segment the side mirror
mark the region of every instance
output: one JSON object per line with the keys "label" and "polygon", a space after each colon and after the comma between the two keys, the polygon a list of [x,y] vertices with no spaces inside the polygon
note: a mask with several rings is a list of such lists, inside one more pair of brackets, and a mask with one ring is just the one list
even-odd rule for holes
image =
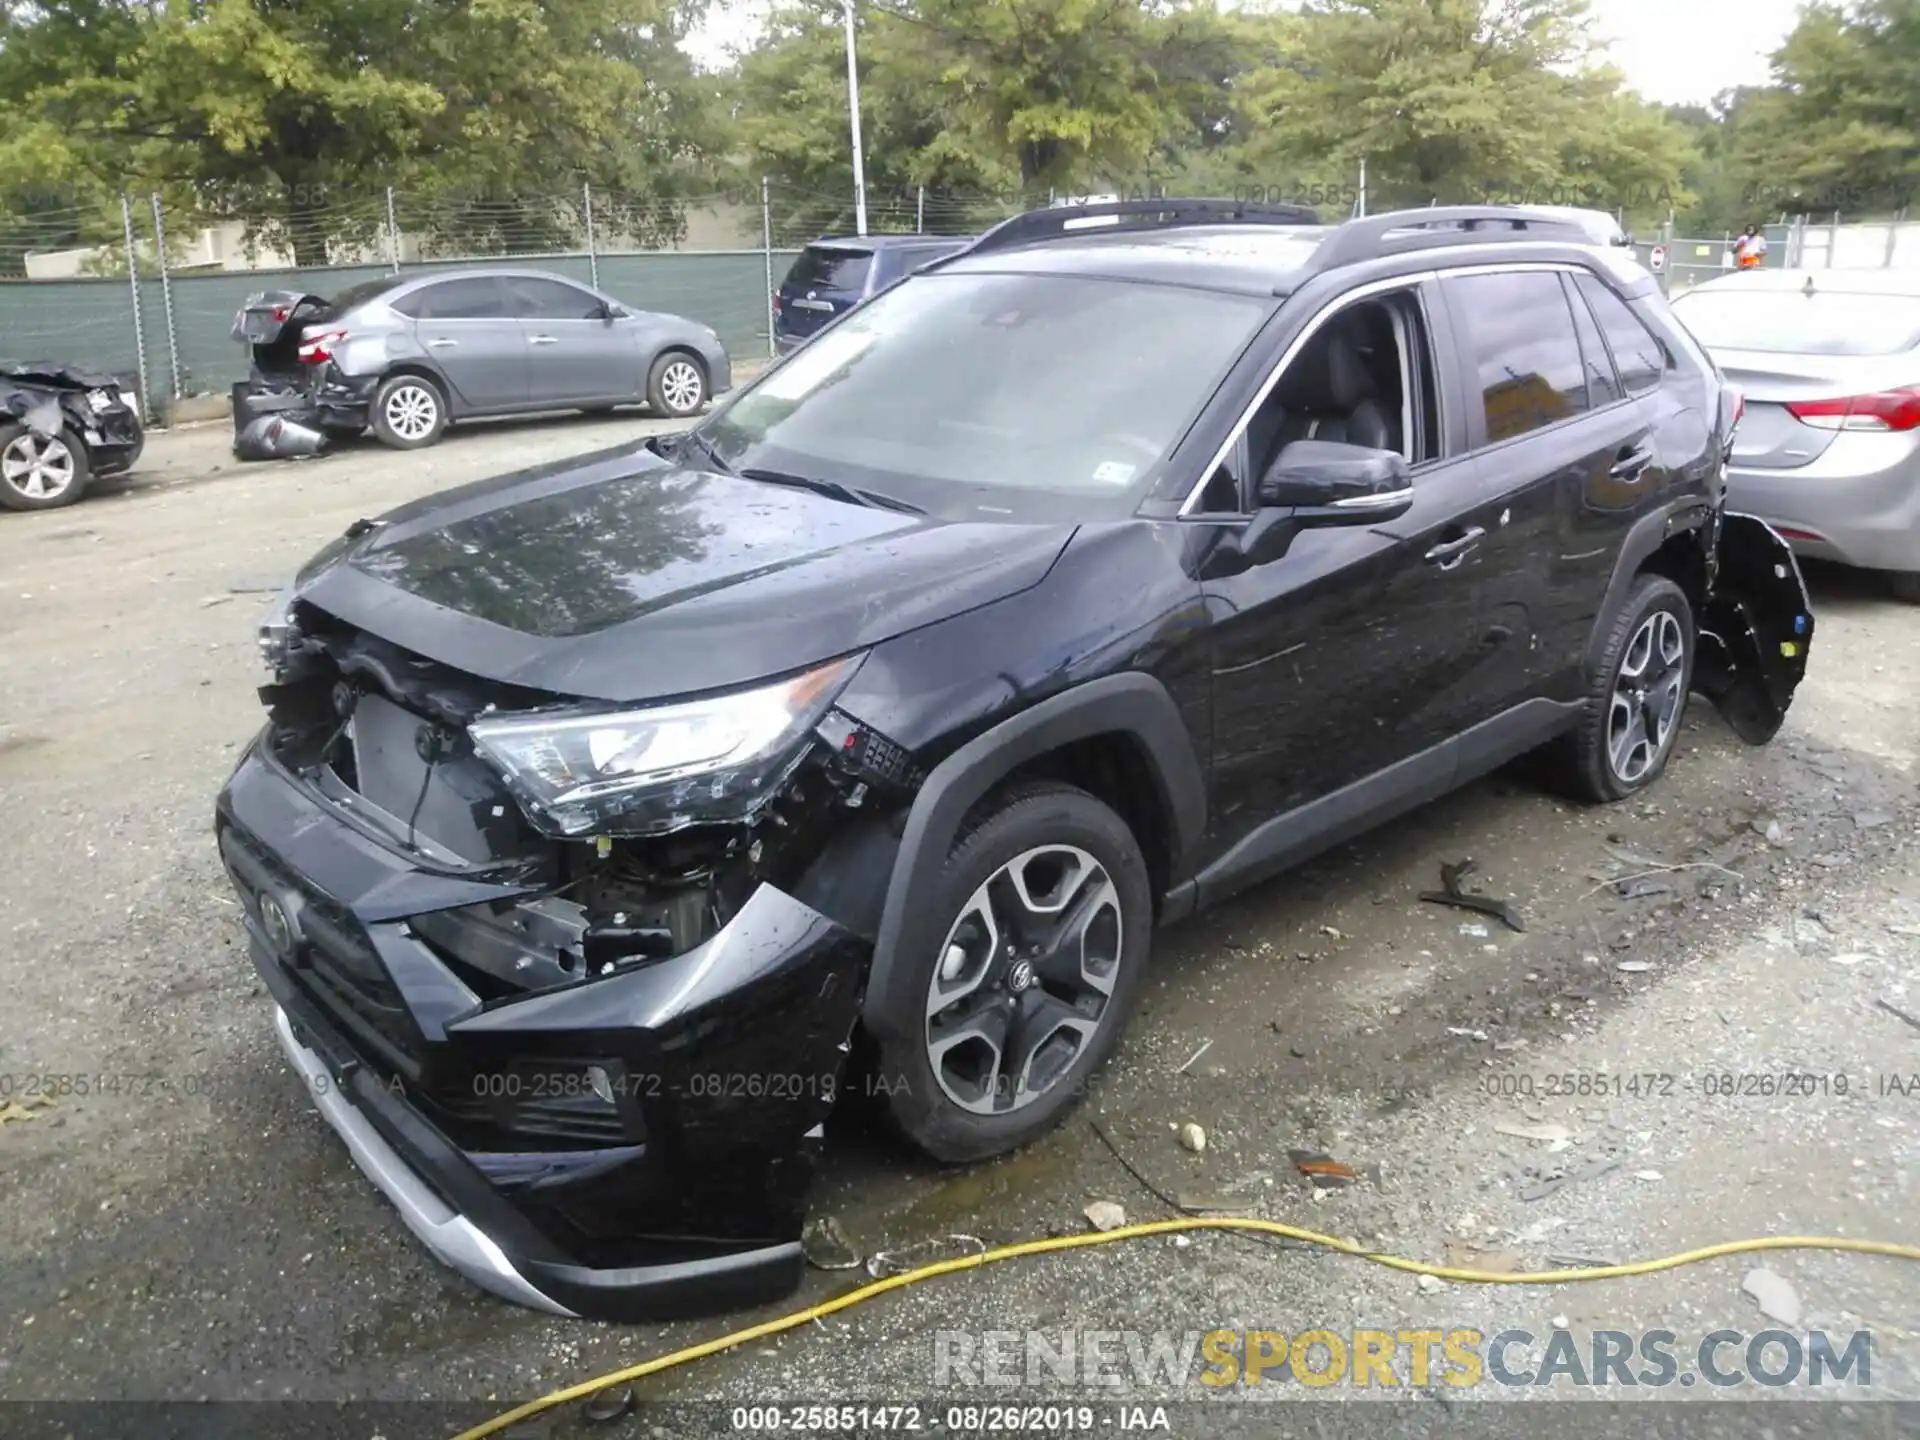
{"label": "side mirror", "polygon": [[627,317],[629,312],[622,306],[613,302],[603,302],[599,309],[597,317],[605,321],[611,321]]}
{"label": "side mirror", "polygon": [[1303,440],[1285,446],[1258,483],[1256,498],[1261,510],[1286,510],[1294,523],[1305,526],[1366,525],[1401,517],[1411,508],[1414,496],[1409,467],[1404,457],[1395,452],[1335,442]]}

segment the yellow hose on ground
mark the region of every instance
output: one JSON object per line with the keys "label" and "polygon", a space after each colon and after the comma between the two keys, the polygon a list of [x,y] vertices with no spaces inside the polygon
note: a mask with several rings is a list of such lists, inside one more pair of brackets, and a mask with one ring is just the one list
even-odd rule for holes
{"label": "yellow hose on ground", "polygon": [[1110,1230],[1023,1242],[930,1264],[867,1284],[810,1307],[549,1393],[456,1436],[453,1440],[481,1440],[552,1408],[585,1398],[612,1385],[627,1383],[770,1336],[777,1335],[923,1281],[1016,1258],[1193,1230],[1226,1230],[1270,1235],[1308,1243],[1405,1272],[1468,1284],[1543,1285],[1614,1279],[1649,1274],[1733,1255],[1780,1250],[1829,1250],[1920,1261],[1920,1247],[1839,1237],[1764,1237],[1723,1243],[1654,1259],[1621,1264],[1523,1273],[1501,1273],[1443,1266],[1369,1250],[1354,1242],[1286,1224],[1248,1217],[1206,1216],[1143,1222]]}

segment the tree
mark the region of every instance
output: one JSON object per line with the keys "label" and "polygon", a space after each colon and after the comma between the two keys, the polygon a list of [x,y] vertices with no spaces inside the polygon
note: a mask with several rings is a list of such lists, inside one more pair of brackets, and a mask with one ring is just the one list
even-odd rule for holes
{"label": "tree", "polygon": [[[1143,6],[1136,0],[863,0],[857,9],[863,133],[869,198],[927,190],[980,197],[956,204],[941,217],[953,227],[970,226],[1021,203],[1044,203],[1046,194],[1147,185],[1179,173],[1192,152],[1230,143],[1236,117],[1226,80],[1245,66],[1234,51],[1235,28],[1207,2]],[[805,3],[775,12],[764,42],[741,61],[739,91],[744,141],[755,163],[779,179],[786,195],[811,194],[811,206],[790,208],[789,217],[848,216],[852,191],[840,7],[833,3]]]}
{"label": "tree", "polygon": [[1920,0],[1867,0],[1846,10],[1826,3],[1810,5],[1773,59],[1776,88],[1763,98],[1740,138],[1739,162],[1756,180],[1765,211],[1895,211],[1910,205],[1920,184]]}
{"label": "tree", "polygon": [[1298,14],[1277,17],[1285,59],[1261,68],[1244,83],[1243,101],[1256,153],[1281,168],[1297,168],[1307,159],[1349,176],[1366,160],[1370,206],[1526,200],[1665,214],[1669,202],[1683,202],[1678,179],[1689,155],[1685,136],[1656,110],[1622,91],[1619,73],[1596,64],[1583,0],[1311,0]]}
{"label": "tree", "polygon": [[566,221],[549,202],[500,198],[573,192],[590,180],[614,208],[673,195],[698,168],[705,115],[678,44],[697,0],[455,0],[423,7],[354,0],[60,0],[6,26],[0,58],[0,189],[53,184],[104,195],[126,187],[159,189],[192,212],[248,218],[252,238],[286,245],[301,265],[325,263],[335,248],[365,242],[384,221],[387,185],[419,191],[426,228],[487,237],[508,222],[537,228]]}

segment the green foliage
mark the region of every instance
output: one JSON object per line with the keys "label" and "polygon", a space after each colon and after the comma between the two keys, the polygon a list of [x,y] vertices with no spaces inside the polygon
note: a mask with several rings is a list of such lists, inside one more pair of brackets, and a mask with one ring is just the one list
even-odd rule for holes
{"label": "green foliage", "polygon": [[1849,211],[1888,214],[1910,205],[1920,184],[1920,0],[1869,0],[1845,10],[1828,4],[1810,5],[1773,60],[1776,85],[1761,97],[1741,137],[1735,162],[1752,180],[1756,200],[1765,212]]}
{"label": "green foliage", "polygon": [[1279,17],[1285,58],[1249,74],[1241,91],[1252,151],[1279,167],[1299,167],[1304,156],[1349,178],[1367,161],[1369,207],[1527,200],[1664,216],[1669,203],[1681,203],[1680,175],[1689,155],[1685,135],[1656,110],[1622,91],[1619,73],[1595,65],[1584,0],[1312,0],[1299,14]]}
{"label": "green foliage", "polygon": [[255,222],[255,239],[289,246],[301,263],[323,263],[332,249],[366,243],[383,222],[387,185],[434,199],[425,225],[483,245],[506,205],[522,206],[516,226],[563,228],[569,217],[507,197],[555,194],[589,181],[608,195],[672,196],[697,175],[710,125],[704,98],[678,45],[692,14],[679,0],[461,0],[421,7],[368,0],[63,0],[7,24],[0,59],[0,191],[58,187],[86,206],[126,188],[162,190],[184,215],[242,215]]}

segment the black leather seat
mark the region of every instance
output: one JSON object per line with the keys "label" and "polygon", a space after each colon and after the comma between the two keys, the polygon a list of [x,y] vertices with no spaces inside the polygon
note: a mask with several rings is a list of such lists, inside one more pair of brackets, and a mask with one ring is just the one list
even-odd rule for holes
{"label": "black leather seat", "polygon": [[1282,447],[1294,440],[1315,439],[1399,451],[1398,420],[1379,398],[1379,386],[1349,330],[1337,325],[1328,329],[1292,364],[1249,432],[1250,447],[1261,469],[1270,466]]}

